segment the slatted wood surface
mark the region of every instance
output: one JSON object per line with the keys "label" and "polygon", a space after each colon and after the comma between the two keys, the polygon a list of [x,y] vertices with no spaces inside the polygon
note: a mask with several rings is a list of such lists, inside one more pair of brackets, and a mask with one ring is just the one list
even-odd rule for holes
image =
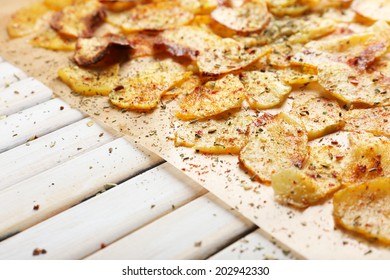
{"label": "slatted wood surface", "polygon": [[183,174],[154,154],[122,138],[115,132],[103,127],[54,96],[49,88],[12,65],[0,58],[0,259],[217,259],[277,259],[294,258],[289,253],[261,235],[254,225]]}

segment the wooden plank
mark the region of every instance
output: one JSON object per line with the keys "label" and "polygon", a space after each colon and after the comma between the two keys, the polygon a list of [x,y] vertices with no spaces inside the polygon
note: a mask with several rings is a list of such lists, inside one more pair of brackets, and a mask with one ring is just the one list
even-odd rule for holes
{"label": "wooden plank", "polygon": [[188,204],[131,234],[90,256],[86,259],[202,259],[207,257],[214,253],[228,244],[239,236],[253,229],[254,225],[232,210],[218,199],[211,194],[207,194]]}
{"label": "wooden plank", "polygon": [[[72,206],[104,189],[106,184],[120,182],[143,171],[161,162],[160,158],[143,149],[138,148],[124,139],[121,138],[107,144],[56,167],[10,187],[0,192],[0,236],[4,237],[23,230],[67,209]],[[39,211],[33,209],[39,205]]]}
{"label": "wooden plank", "polygon": [[[108,191],[76,206],[0,243],[0,259],[80,259],[100,249],[101,247],[109,244],[142,226],[156,219],[165,214],[205,193],[206,190],[169,164],[165,163],[123,183]],[[38,256],[33,256],[32,251],[37,248],[44,248],[48,253]],[[155,242],[152,240],[144,240],[144,242]]]}
{"label": "wooden plank", "polygon": [[75,123],[30,142],[0,154],[0,191],[14,184],[22,181],[60,164],[76,156],[106,143],[115,139],[115,135],[109,133],[97,124],[91,125],[91,119],[87,118]]}
{"label": "wooden plank", "polygon": [[9,85],[13,83],[21,80],[25,78],[27,78],[27,76],[23,71],[18,68],[7,62],[1,62],[0,65],[0,88],[4,87],[8,87]]}
{"label": "wooden plank", "polygon": [[214,260],[273,260],[280,259],[278,260],[293,259],[297,258],[288,250],[283,249],[277,245],[274,241],[271,241],[264,236],[261,230],[256,230],[237,241],[209,258],[209,259]]}
{"label": "wooden plank", "polygon": [[0,152],[2,152],[17,146],[37,136],[39,137],[53,131],[80,120],[83,118],[83,114],[77,110],[72,108],[60,99],[53,99],[43,103],[7,117],[0,120]]}
{"label": "wooden plank", "polygon": [[9,115],[25,109],[36,105],[49,100],[52,95],[52,91],[42,83],[33,78],[28,78],[12,84],[7,88],[0,91],[0,115]]}

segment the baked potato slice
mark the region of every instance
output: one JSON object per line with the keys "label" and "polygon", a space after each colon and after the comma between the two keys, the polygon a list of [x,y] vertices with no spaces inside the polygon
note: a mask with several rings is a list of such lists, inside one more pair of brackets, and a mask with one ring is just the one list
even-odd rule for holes
{"label": "baked potato slice", "polygon": [[247,112],[240,112],[236,113],[228,113],[214,118],[201,121],[193,121],[186,123],[175,132],[175,145],[191,147],[199,152],[217,154],[225,153],[238,154],[247,141],[247,129],[249,124],[252,123],[255,118],[256,117]]}
{"label": "baked potato slice", "polygon": [[339,191],[334,195],[333,204],[333,214],[336,224],[343,228],[359,234],[367,238],[381,241],[387,244],[390,244],[390,178],[377,178],[377,179],[359,184],[353,185]]}
{"label": "baked potato slice", "polygon": [[326,145],[322,146],[310,146],[310,155],[307,160],[303,169],[292,167],[280,170],[272,176],[272,186],[274,190],[276,199],[280,204],[292,205],[299,208],[305,208],[321,201],[336,191],[341,187],[341,177],[347,162],[346,157],[346,150],[332,145]]}
{"label": "baked potato slice", "polygon": [[305,85],[317,81],[317,74],[313,71],[309,71],[312,69],[286,68],[278,71],[281,80],[290,85]]}
{"label": "baked potato slice", "polygon": [[107,95],[117,86],[119,69],[119,64],[116,64],[109,67],[105,67],[100,69],[90,69],[82,68],[76,65],[72,65],[67,67],[60,68],[58,71],[58,77],[66,84],[75,92],[86,96],[99,95]]}
{"label": "baked potato slice", "polygon": [[247,71],[240,74],[241,80],[245,87],[245,92],[246,98],[251,108],[256,109],[266,109],[274,107],[280,104],[286,97],[291,91],[291,86],[283,82],[280,78],[278,74],[273,72],[253,71]]}
{"label": "baked potato slice", "polygon": [[7,29],[8,35],[12,38],[22,37],[23,36],[28,35],[34,32],[36,28],[36,24],[39,19],[48,12],[51,11],[42,3],[33,3],[26,7],[22,8],[16,12],[12,15],[10,20],[7,24]]}
{"label": "baked potato slice", "polygon": [[[301,169],[308,154],[308,141],[307,134],[303,126],[285,113],[279,113],[277,116],[269,121],[266,121],[264,125],[259,125],[256,132],[252,131],[248,142],[239,154],[240,161],[246,169],[264,183],[270,184],[272,179],[272,175],[283,169],[289,168],[295,166]],[[263,124],[263,122],[255,122],[256,123]]]}
{"label": "baked potato slice", "polygon": [[384,107],[379,107],[363,109],[353,109],[346,112],[344,116],[345,125],[343,129],[346,131],[353,131],[360,132],[364,131],[369,132],[375,135],[381,135],[385,136],[390,137],[390,106],[382,106]]}
{"label": "baked potato slice", "polygon": [[190,76],[192,72],[176,72],[173,71],[165,73],[158,73],[136,77],[122,79],[119,84],[121,84],[109,96],[111,102],[115,105],[121,108],[133,110],[152,110],[157,107],[163,94],[178,83]]}
{"label": "baked potato slice", "polygon": [[352,5],[352,8],[355,12],[364,17],[374,21],[383,20],[389,22],[390,22],[390,1],[386,0],[355,0]]}
{"label": "baked potato slice", "polygon": [[244,87],[237,75],[229,74],[221,78],[210,80],[198,87],[190,93],[182,96],[183,97],[180,102],[180,106],[181,110],[176,114],[179,119],[186,120],[190,120],[201,119],[213,116],[235,108],[239,108],[244,100],[245,96]]}
{"label": "baked potato slice", "polygon": [[264,29],[268,24],[272,17],[268,10],[267,6],[265,1],[261,0],[245,0],[239,5],[227,5],[224,0],[211,14],[212,18],[216,21],[232,30],[242,32],[258,32]]}
{"label": "baked potato slice", "polygon": [[186,94],[190,94],[196,88],[201,85],[201,80],[199,76],[195,75],[192,75],[189,77],[181,83],[173,87],[162,95],[165,96],[177,96]]}
{"label": "baked potato slice", "polygon": [[321,137],[339,130],[343,127],[343,111],[337,101],[325,97],[312,95],[304,91],[301,93],[293,96],[294,100],[291,107],[290,114],[301,121],[306,129],[310,140]]}
{"label": "baked potato slice", "polygon": [[85,37],[91,37],[94,31],[103,21],[106,15],[103,6],[97,1],[88,1],[84,3],[79,3],[69,6],[65,7],[63,10],[56,13],[53,16],[50,23],[51,27],[63,36],[72,38]]}
{"label": "baked potato slice", "polygon": [[156,2],[143,5],[138,5],[126,12],[122,13],[110,13],[107,18],[108,22],[121,28],[125,32],[130,32],[148,30],[160,31],[177,27],[182,26],[190,22],[194,18],[194,14],[181,7],[177,2],[165,1],[163,2]]}
{"label": "baked potato slice", "polygon": [[75,50],[76,46],[76,41],[68,38],[64,38],[62,37],[55,31],[49,27],[45,27],[47,28],[41,28],[34,37],[30,40],[30,44],[36,47],[44,48],[46,49],[58,51],[71,51]]}
{"label": "baked potato slice", "polygon": [[390,177],[390,140],[385,137],[377,137],[370,133],[351,133],[349,136],[349,140],[351,145],[351,149],[349,162],[342,177],[343,184],[347,186],[351,184],[360,183],[380,177]]}

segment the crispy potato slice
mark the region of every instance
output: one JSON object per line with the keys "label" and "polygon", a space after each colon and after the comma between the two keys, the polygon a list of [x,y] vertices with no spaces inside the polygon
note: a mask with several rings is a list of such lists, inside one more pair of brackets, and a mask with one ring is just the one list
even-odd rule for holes
{"label": "crispy potato slice", "polygon": [[24,36],[30,34],[34,32],[37,21],[45,14],[50,10],[42,3],[35,3],[23,8],[22,8],[15,13],[11,16],[11,20],[7,24],[7,30],[8,34],[11,38],[15,38]]}
{"label": "crispy potato slice", "polygon": [[40,29],[40,30],[30,41],[30,43],[34,46],[48,49],[58,51],[58,50],[65,51],[71,51],[75,50],[76,46],[76,41],[75,41],[71,39],[61,37],[60,35],[48,26],[46,28]]}
{"label": "crispy potato slice", "polygon": [[255,62],[261,58],[265,56],[271,52],[271,48],[267,46],[261,47],[247,48],[243,45],[232,39],[228,38],[224,38],[220,45],[205,52],[200,53],[197,58],[197,64],[199,68],[200,72],[206,75],[217,75],[231,72],[237,70],[241,69]]}
{"label": "crispy potato slice", "polygon": [[307,44],[302,52],[296,54],[292,59],[292,63],[314,67],[335,62],[343,62],[359,70],[366,70],[376,59],[384,54],[390,45],[390,26],[385,22],[378,22],[373,25],[363,32],[334,38],[327,40],[311,42]]}
{"label": "crispy potato slice", "polygon": [[201,85],[201,79],[196,75],[192,75],[182,82],[182,83],[177,85],[169,90],[162,95],[165,96],[176,96],[184,94],[188,94],[195,90],[195,88]]}
{"label": "crispy potato slice", "polygon": [[352,9],[357,13],[365,17],[375,21],[382,20],[389,22],[390,22],[390,1],[386,0],[355,0],[352,5]]}
{"label": "crispy potato slice", "polygon": [[334,195],[333,206],[333,213],[336,224],[344,228],[360,234],[368,238],[376,239],[385,243],[390,244],[390,178],[377,178],[377,179],[357,185],[353,185],[338,192]]}
{"label": "crispy potato slice", "polygon": [[241,6],[237,6],[219,5],[211,14],[212,18],[223,25],[233,30],[243,32],[256,32],[260,31],[264,29],[271,19],[271,15],[268,11],[267,6],[265,1],[259,0],[244,0]]}
{"label": "crispy potato slice", "polygon": [[303,85],[318,81],[317,80],[317,74],[315,73],[311,73],[310,69],[304,69],[304,71],[299,70],[301,69],[291,68],[287,68],[278,71],[281,80],[290,85]]}
{"label": "crispy potato slice", "polygon": [[133,33],[128,35],[127,38],[131,47],[132,47],[131,57],[133,58],[147,56],[153,56],[158,54],[162,52],[164,50],[160,47],[156,45],[156,35],[153,33],[142,32],[140,33]]}
{"label": "crispy potato slice", "polygon": [[77,3],[77,4],[65,7],[62,11],[55,13],[50,23],[51,27],[62,35],[72,38],[85,37],[90,37],[93,33],[97,26],[100,25],[105,17],[105,12],[102,5],[96,1],[88,1],[84,3]]}
{"label": "crispy potato slice", "polygon": [[325,97],[312,95],[305,92],[300,93],[302,94],[295,94],[290,113],[291,115],[296,117],[302,122],[306,129],[310,140],[332,133],[339,130],[343,127],[343,111],[337,101]]}
{"label": "crispy potato slice", "polygon": [[335,97],[340,100],[347,103],[361,103],[368,104],[372,106],[385,105],[390,105],[390,84],[389,73],[382,73],[378,71],[371,73],[362,73],[343,63],[337,63],[336,62],[326,65],[321,65],[318,69],[318,82]]}
{"label": "crispy potato slice", "polygon": [[351,146],[350,160],[343,174],[342,179],[344,185],[364,182],[379,177],[386,177],[390,176],[390,139],[383,137],[377,137],[369,133],[363,133],[361,134],[353,133],[349,135]]}
{"label": "crispy potato slice", "polygon": [[58,11],[63,9],[68,6],[79,3],[84,3],[90,0],[60,0],[62,1],[54,0],[43,0],[43,3],[49,8],[53,10],[57,10]]}
{"label": "crispy potato slice", "polygon": [[222,38],[200,27],[194,26],[185,26],[163,31],[156,40],[156,43],[163,44],[167,47],[168,51],[177,56],[182,56],[186,55],[190,57],[195,60],[201,52],[207,52],[207,50],[215,47],[221,44]]}
{"label": "crispy potato slice", "polygon": [[290,66],[290,60],[293,55],[297,52],[302,49],[302,45],[298,44],[289,44],[288,42],[285,42],[281,43],[276,43],[269,45],[272,47],[272,51],[268,56],[268,64],[277,68],[282,68],[280,69],[286,68]]}
{"label": "crispy potato slice", "polygon": [[186,120],[202,119],[213,116],[224,112],[228,110],[241,107],[241,105],[245,97],[244,92],[244,87],[237,76],[232,74],[229,74],[219,79],[208,81],[204,84],[198,87],[190,93],[184,96],[180,103],[181,110],[176,114],[179,119]]}
{"label": "crispy potato slice", "polygon": [[120,84],[122,85],[114,92],[110,94],[110,101],[115,105],[121,108],[136,110],[151,110],[157,107],[163,94],[182,80],[191,75],[191,72],[171,72],[167,73],[157,73],[150,75],[146,75],[138,77],[124,79]]}
{"label": "crispy potato slice", "polygon": [[295,167],[280,170],[272,176],[272,186],[274,190],[277,201],[283,204],[292,205],[299,208],[304,208],[317,203],[328,197],[331,194],[341,188],[341,176],[347,162],[345,155],[346,150],[335,146],[323,145],[325,146],[314,146],[310,147],[310,155],[303,169],[299,169]]}
{"label": "crispy potato slice", "polygon": [[110,14],[107,19],[110,23],[120,27],[126,32],[130,32],[148,30],[154,30],[158,31],[178,27],[187,24],[194,18],[194,14],[182,8],[178,3],[172,2],[158,2],[142,5],[138,5],[132,9],[124,13]]}
{"label": "crispy potato slice", "polygon": [[246,133],[248,125],[254,121],[255,117],[247,112],[240,112],[236,113],[229,113],[215,118],[202,121],[193,121],[185,124],[176,131],[175,136],[175,145],[191,147],[196,150],[205,153],[219,154],[226,153],[238,154],[247,141],[247,137]]}
{"label": "crispy potato slice", "polygon": [[150,1],[144,0],[119,0],[121,1],[115,0],[98,0],[109,10],[115,12],[120,12],[128,10],[139,4],[143,4],[148,2]]}
{"label": "crispy potato slice", "polygon": [[295,3],[292,4],[287,6],[276,6],[270,7],[269,11],[274,15],[278,16],[279,17],[288,16],[292,16],[294,17],[299,16],[305,13],[310,7],[307,5],[294,1]]}
{"label": "crispy potato slice", "polygon": [[381,135],[385,136],[390,137],[390,107],[384,106],[385,107],[380,107],[364,109],[355,109],[345,112],[344,117],[345,125],[343,129],[346,131],[366,131],[374,134],[375,135]]}
{"label": "crispy potato slice", "polygon": [[271,183],[271,176],[279,170],[295,166],[302,167],[308,153],[308,141],[307,134],[303,126],[285,113],[280,113],[275,118],[263,125],[258,126],[256,132],[252,132],[249,141],[241,151],[239,157],[240,161],[250,172],[258,177],[263,183]]}
{"label": "crispy potato slice", "polygon": [[286,97],[291,91],[291,86],[286,84],[282,81],[277,73],[270,72],[254,71],[244,72],[241,75],[241,80],[245,87],[246,95],[248,102],[253,109],[266,109],[274,107],[280,104]]}
{"label": "crispy potato slice", "polygon": [[218,1],[219,0],[176,0],[181,6],[187,10],[191,11],[192,13],[199,14],[205,14],[209,13],[217,7]]}
{"label": "crispy potato slice", "polygon": [[107,57],[113,61],[119,61],[120,57],[127,56],[129,52],[130,45],[126,37],[121,35],[113,34],[107,34],[101,37],[83,38],[79,38],[76,45],[76,50],[73,58],[76,63],[80,66],[88,66],[96,64],[103,60],[107,60]]}
{"label": "crispy potato slice", "polygon": [[118,81],[119,65],[120,64],[116,64],[109,67],[105,67],[101,69],[89,69],[81,68],[76,65],[66,67],[58,69],[58,75],[61,80],[66,84],[75,92],[84,95],[88,96],[97,95],[107,95],[115,88]]}

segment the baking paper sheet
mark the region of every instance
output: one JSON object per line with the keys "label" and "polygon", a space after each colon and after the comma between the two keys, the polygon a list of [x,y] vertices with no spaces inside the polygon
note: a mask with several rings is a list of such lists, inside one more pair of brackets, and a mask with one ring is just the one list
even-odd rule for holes
{"label": "baking paper sheet", "polygon": [[8,39],[5,27],[11,13],[18,8],[32,2],[25,0],[17,1],[0,0],[1,5],[0,18],[0,55],[7,60],[50,87],[54,92],[58,96],[74,107],[89,115],[97,121],[125,134],[130,141],[140,144],[154,152],[175,166],[260,227],[265,234],[286,246],[303,258],[314,259],[390,259],[390,248],[379,244],[371,243],[356,236],[336,228],[333,221],[331,201],[300,211],[287,207],[281,206],[274,202],[272,187],[263,186],[256,182],[251,181],[249,177],[239,166],[237,156],[221,155],[208,156],[196,153],[190,148],[176,148],[171,138],[177,121],[173,113],[176,109],[176,102],[164,100],[160,107],[151,113],[143,114],[126,111],[115,108],[110,104],[107,97],[84,97],[75,95],[63,84],[57,78],[57,72],[58,68],[67,64],[73,52],[54,52],[33,47],[28,43],[29,37],[12,40]]}

